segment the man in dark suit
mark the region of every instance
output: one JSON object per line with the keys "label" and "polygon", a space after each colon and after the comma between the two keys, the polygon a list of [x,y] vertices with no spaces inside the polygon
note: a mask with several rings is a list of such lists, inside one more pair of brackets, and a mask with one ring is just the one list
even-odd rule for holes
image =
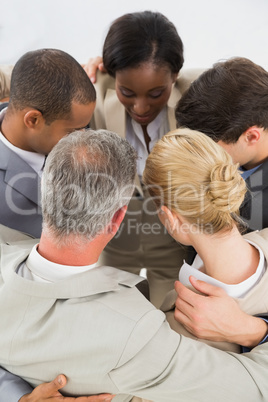
{"label": "man in dark suit", "polygon": [[95,90],[86,73],[76,60],[66,53],[59,50],[49,49],[42,49],[27,53],[19,59],[13,70],[11,78],[10,100],[7,108],[3,108],[0,113],[0,223],[12,228],[25,232],[35,237],[40,237],[42,221],[40,206],[40,196],[39,185],[45,158],[55,144],[65,135],[77,129],[87,126],[91,118],[95,105]]}
{"label": "man in dark suit", "polygon": [[268,200],[268,72],[248,59],[242,58],[236,58],[215,64],[212,68],[206,71],[197,78],[179,101],[176,108],[176,115],[177,125],[186,127],[203,132],[221,145],[232,156],[234,161],[240,164],[243,176],[247,183],[249,191],[241,211],[241,215],[248,224],[248,231],[260,230],[268,226],[268,210],[267,206]]}
{"label": "man in dark suit", "polygon": [[[200,131],[209,136],[223,147],[241,167],[241,173],[247,183],[248,191],[240,212],[241,216],[248,223],[248,231],[260,230],[268,226],[268,81],[268,72],[248,59],[242,58],[234,58],[223,62],[217,63],[198,77],[184,94],[178,103],[176,109],[176,115],[177,125]],[[253,320],[251,325],[244,325],[243,320],[249,318],[240,314],[239,320],[227,300],[227,295],[219,289],[199,281],[194,281],[193,284],[196,289],[207,296],[202,296],[191,291],[178,282],[176,288],[178,295],[176,305],[175,318],[191,332],[200,338],[222,341],[231,341],[237,339],[237,335],[240,334],[239,343],[254,345],[256,341],[250,342],[251,338],[258,341],[262,338],[257,329],[258,319]],[[189,307],[185,315],[185,306]]]}

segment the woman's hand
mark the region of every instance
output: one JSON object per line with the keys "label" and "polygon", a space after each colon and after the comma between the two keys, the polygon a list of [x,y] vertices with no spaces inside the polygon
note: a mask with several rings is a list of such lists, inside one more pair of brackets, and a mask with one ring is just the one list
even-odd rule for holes
{"label": "woman's hand", "polygon": [[94,83],[96,82],[96,78],[97,70],[99,70],[102,72],[106,73],[106,71],[103,65],[103,61],[102,57],[98,56],[94,58],[90,58],[86,64],[82,65],[82,66],[86,72],[93,84]]}

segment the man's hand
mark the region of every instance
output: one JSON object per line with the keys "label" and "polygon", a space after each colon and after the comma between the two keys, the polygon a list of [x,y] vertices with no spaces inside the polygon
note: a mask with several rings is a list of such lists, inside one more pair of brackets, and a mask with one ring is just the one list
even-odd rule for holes
{"label": "man's hand", "polygon": [[92,83],[95,83],[96,82],[96,78],[97,70],[99,70],[102,72],[106,73],[106,71],[103,64],[103,60],[102,57],[98,56],[94,58],[90,58],[86,64],[82,65],[82,66],[86,72],[90,79]]}
{"label": "man's hand", "polygon": [[105,401],[109,402],[113,399],[114,395],[107,394],[103,394],[95,396],[83,397],[66,397],[62,396],[58,390],[62,388],[66,385],[67,381],[66,377],[63,375],[59,375],[54,380],[49,383],[45,383],[38,386],[29,394],[27,394],[20,398],[19,402],[80,402],[101,402]]}
{"label": "man's hand", "polygon": [[198,338],[216,341],[225,341],[249,347],[254,347],[263,339],[267,332],[267,324],[261,319],[248,315],[241,310],[237,302],[222,289],[198,280],[191,276],[190,281],[192,285],[198,292],[202,293],[202,295],[196,293],[187,288],[178,281],[175,284],[175,289],[178,295],[175,305],[175,319],[184,326],[187,330]]}

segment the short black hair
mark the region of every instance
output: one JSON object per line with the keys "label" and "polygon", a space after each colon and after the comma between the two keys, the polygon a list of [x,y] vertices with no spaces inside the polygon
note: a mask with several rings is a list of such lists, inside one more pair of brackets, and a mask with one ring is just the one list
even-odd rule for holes
{"label": "short black hair", "polygon": [[122,70],[126,68],[135,68],[147,61],[159,66],[168,65],[172,73],[178,73],[182,67],[184,62],[183,51],[183,43],[173,23],[166,18],[165,16],[158,12],[146,11],[126,14],[115,20],[110,27],[103,46],[103,62],[106,69],[111,76],[115,77],[116,71]]}
{"label": "short black hair", "polygon": [[96,101],[96,93],[94,87],[86,73],[80,64],[69,54],[57,49],[41,49],[28,52],[21,57],[15,65],[11,77],[10,101],[9,105],[11,109],[20,110],[29,107],[39,110],[42,114],[47,124],[59,119],[64,119],[71,113],[72,102],[76,102],[80,104],[87,104]]}

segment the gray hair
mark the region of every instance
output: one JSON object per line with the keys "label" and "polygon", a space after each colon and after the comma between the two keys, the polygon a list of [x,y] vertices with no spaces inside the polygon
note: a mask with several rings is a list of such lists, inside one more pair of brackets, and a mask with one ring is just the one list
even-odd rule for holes
{"label": "gray hair", "polygon": [[79,242],[83,239],[87,241],[92,239],[102,232],[111,221],[116,211],[128,203],[133,193],[136,168],[136,153],[134,149],[128,142],[112,132],[105,130],[86,130],[74,132],[60,140],[50,153],[47,159],[42,179],[42,196],[43,230],[48,231],[54,236],[58,245],[68,244],[68,240],[79,237]]}

